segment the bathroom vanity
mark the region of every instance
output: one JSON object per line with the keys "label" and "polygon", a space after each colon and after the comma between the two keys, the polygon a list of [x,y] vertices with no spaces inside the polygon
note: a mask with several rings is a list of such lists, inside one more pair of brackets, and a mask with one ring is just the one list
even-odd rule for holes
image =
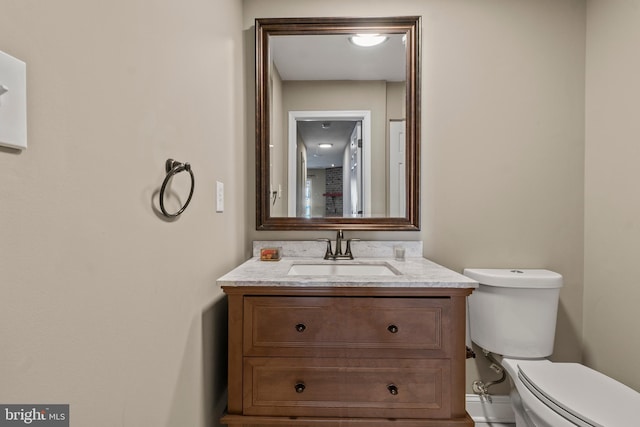
{"label": "bathroom vanity", "polygon": [[[333,252],[321,242],[261,242],[282,248],[283,258],[278,261],[259,261],[260,242],[254,242],[254,257],[218,280],[228,298],[229,312],[228,409],[221,422],[230,426],[258,427],[277,426],[302,427],[445,427],[474,425],[465,408],[465,301],[477,284],[470,279],[422,258],[421,242],[355,242],[352,261],[348,238],[346,250]],[[420,229],[420,50],[421,16],[396,16],[367,18],[342,17],[260,18],[255,20],[256,130],[256,230],[395,230],[416,231]],[[350,134],[335,144],[340,159],[352,159],[345,163],[322,161],[313,153],[327,148],[326,131],[317,141],[309,135],[303,144],[296,143],[306,127],[316,125],[325,130],[336,127],[329,122],[336,118],[357,123]],[[333,169],[341,167],[336,191],[329,190],[326,170],[320,198],[307,203],[303,197],[309,170]],[[362,33],[380,35],[386,40],[380,49],[350,51],[356,37]],[[291,67],[288,79],[296,82],[296,95],[285,101],[283,71],[286,64],[304,57],[300,67]],[[307,56],[295,54],[294,45],[306,51],[327,52],[327,56],[313,55],[319,62],[310,66]],[[396,75],[360,73],[365,69],[376,73],[384,68],[378,64],[395,64]],[[385,159],[385,140],[394,141],[398,154]],[[399,243],[406,251],[404,260],[393,259],[393,246]],[[318,211],[303,212],[303,206],[325,206]],[[336,81],[349,81],[349,93]],[[351,66],[345,58],[358,58]],[[363,110],[354,111],[352,105],[361,105]],[[341,142],[351,140],[348,150]],[[338,231],[338,249],[343,233]],[[371,99],[396,101],[375,102]]]}
{"label": "bathroom vanity", "polygon": [[321,256],[307,257],[305,251],[294,247],[284,250],[284,257],[278,262],[266,262],[254,257],[218,280],[228,297],[229,311],[228,409],[221,422],[230,426],[260,427],[273,426],[310,427],[377,426],[427,427],[474,426],[465,409],[465,299],[478,284],[474,281],[418,256],[409,256],[403,261],[393,260],[389,249],[388,256],[360,257],[352,261],[324,261]]}

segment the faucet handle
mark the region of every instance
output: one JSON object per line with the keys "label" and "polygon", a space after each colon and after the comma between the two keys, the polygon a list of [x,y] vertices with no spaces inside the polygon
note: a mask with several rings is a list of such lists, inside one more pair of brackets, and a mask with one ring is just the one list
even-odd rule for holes
{"label": "faucet handle", "polygon": [[345,256],[347,256],[350,258],[348,259],[353,259],[353,256],[351,250],[351,242],[354,241],[359,241],[362,239],[356,238],[349,238],[351,239],[347,239],[346,249]]}
{"label": "faucet handle", "polygon": [[327,243],[325,254],[324,257],[325,261],[327,259],[332,259],[333,255],[333,252],[330,239],[326,238],[319,238],[315,240],[325,242]]}

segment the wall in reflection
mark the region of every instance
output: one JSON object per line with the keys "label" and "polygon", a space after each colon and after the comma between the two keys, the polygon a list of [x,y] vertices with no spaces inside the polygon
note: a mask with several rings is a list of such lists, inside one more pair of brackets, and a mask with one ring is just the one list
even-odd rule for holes
{"label": "wall in reflection", "polygon": [[[367,81],[283,81],[279,79],[279,74],[274,72],[271,84],[272,114],[273,119],[271,131],[271,181],[274,188],[278,187],[282,189],[271,205],[271,216],[292,216],[287,207],[289,203],[287,186],[292,181],[287,177],[291,174],[298,174],[302,172],[289,170],[287,131],[289,125],[288,111],[366,110],[371,113],[371,139],[369,143],[370,148],[371,198],[368,202],[371,210],[364,215],[374,217],[389,216],[389,122],[393,120],[403,120],[405,115],[405,82]],[[312,216],[316,216],[322,211],[319,206],[312,206],[310,210],[304,208],[304,201],[298,200],[296,204],[298,208],[295,216],[306,216],[310,211]],[[317,147],[306,145],[307,151],[306,156],[318,155]],[[296,190],[296,194],[303,196],[304,188],[300,179],[296,180],[299,186]],[[353,208],[347,210],[340,208],[344,216],[352,216]],[[336,202],[325,198],[324,205]],[[310,159],[305,159],[305,164],[309,164]],[[319,172],[313,171],[316,178]],[[314,205],[323,204],[316,201]],[[300,166],[300,161],[295,162]],[[314,189],[314,194],[319,193]],[[298,150],[298,156],[302,155]]]}

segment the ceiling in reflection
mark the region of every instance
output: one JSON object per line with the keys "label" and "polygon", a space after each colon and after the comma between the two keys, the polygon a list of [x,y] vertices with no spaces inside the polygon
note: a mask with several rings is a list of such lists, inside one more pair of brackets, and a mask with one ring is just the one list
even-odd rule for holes
{"label": "ceiling in reflection", "polygon": [[406,58],[405,45],[402,34],[388,34],[389,39],[380,45],[366,48],[357,46],[350,42],[348,35],[314,35],[272,36],[269,40],[271,47],[272,58],[283,80],[371,80],[406,81]]}

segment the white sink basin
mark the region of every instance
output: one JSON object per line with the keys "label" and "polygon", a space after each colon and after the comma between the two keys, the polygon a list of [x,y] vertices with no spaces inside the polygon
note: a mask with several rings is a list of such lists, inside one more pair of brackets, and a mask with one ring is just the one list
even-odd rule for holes
{"label": "white sink basin", "polygon": [[322,276],[331,276],[335,275],[340,276],[393,276],[399,274],[392,267],[387,264],[378,263],[374,264],[340,264],[337,263],[333,264],[293,264],[287,275]]}

